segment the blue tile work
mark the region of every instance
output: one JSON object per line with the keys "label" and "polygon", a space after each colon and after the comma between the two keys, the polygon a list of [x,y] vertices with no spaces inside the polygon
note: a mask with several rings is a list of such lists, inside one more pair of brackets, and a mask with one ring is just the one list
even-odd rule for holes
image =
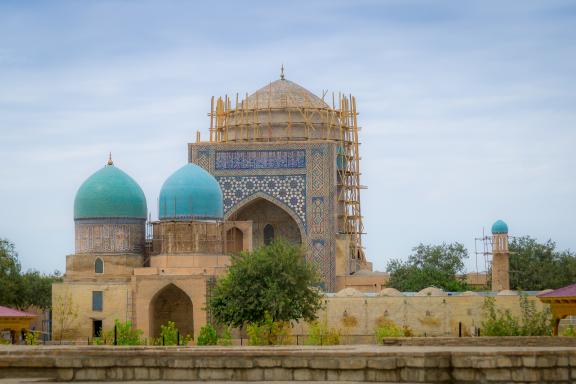
{"label": "blue tile work", "polygon": [[[189,161],[198,164],[213,174],[220,183],[224,196],[225,219],[240,206],[259,197],[268,197],[295,219],[302,233],[302,241],[307,250],[307,260],[318,266],[328,291],[333,291],[336,286],[336,235],[338,231],[337,218],[336,153],[336,142],[312,142],[308,143],[253,143],[189,144]],[[289,153],[293,156],[289,163],[287,157]]]}
{"label": "blue tile work", "polygon": [[306,168],[306,158],[304,150],[254,150],[250,151],[242,150],[236,150],[234,151],[215,151],[215,164],[214,168],[218,170],[243,169],[275,169]]}
{"label": "blue tile work", "polygon": [[228,213],[236,204],[257,192],[261,192],[270,196],[283,203],[292,210],[301,221],[306,229],[306,175],[252,175],[250,176],[215,176],[220,184],[223,193],[224,213]]}

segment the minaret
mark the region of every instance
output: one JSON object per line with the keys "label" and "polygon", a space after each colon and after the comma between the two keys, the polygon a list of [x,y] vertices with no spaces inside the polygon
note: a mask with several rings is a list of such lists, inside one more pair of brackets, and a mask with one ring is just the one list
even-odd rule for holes
{"label": "minaret", "polygon": [[503,220],[497,220],[492,226],[491,230],[492,234],[492,248],[493,252],[492,267],[492,291],[510,290],[509,273],[509,259],[508,236],[508,226]]}

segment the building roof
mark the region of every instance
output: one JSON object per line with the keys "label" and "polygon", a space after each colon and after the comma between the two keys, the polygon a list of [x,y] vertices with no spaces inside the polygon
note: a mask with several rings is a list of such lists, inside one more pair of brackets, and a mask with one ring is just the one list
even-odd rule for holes
{"label": "building roof", "polygon": [[572,284],[558,289],[537,295],[537,297],[542,298],[549,298],[570,297],[576,297],[576,284]]}
{"label": "building roof", "polygon": [[11,308],[3,306],[0,306],[0,317],[38,317],[38,315],[25,312],[21,311]]}
{"label": "building roof", "polygon": [[74,201],[74,219],[101,218],[139,218],[146,219],[147,215],[147,208],[146,199],[144,193],[138,184],[127,173],[114,166],[110,160],[107,165],[90,176],[79,188]]}
{"label": "building roof", "polygon": [[508,228],[507,224],[503,221],[501,220],[497,220],[492,226],[491,230],[492,234],[507,234],[508,232]]}
{"label": "building roof", "polygon": [[320,98],[301,86],[291,81],[283,79],[279,79],[263,87],[252,94],[246,99],[248,108],[262,109],[273,108],[284,108],[288,107],[307,108],[328,108],[328,105]]}
{"label": "building roof", "polygon": [[209,173],[201,167],[192,163],[188,163],[169,176],[162,186],[159,199],[159,220],[218,220],[223,218],[223,195],[218,181]]}

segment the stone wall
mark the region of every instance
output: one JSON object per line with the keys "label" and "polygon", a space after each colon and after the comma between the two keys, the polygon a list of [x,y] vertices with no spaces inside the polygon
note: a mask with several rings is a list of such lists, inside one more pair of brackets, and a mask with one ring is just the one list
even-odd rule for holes
{"label": "stone wall", "polygon": [[448,347],[373,346],[337,347],[262,347],[258,348],[210,347],[185,348],[179,347],[19,347],[0,347],[0,377],[43,377],[66,381],[158,380],[219,381],[329,381],[439,383],[479,383],[542,382],[569,383],[576,379],[576,347]]}

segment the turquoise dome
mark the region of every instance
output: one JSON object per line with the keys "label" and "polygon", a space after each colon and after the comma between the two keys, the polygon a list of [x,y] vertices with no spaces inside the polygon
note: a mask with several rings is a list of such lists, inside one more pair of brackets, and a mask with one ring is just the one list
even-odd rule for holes
{"label": "turquoise dome", "polygon": [[74,219],[101,218],[139,218],[146,219],[147,215],[147,207],[145,195],[139,185],[127,174],[113,165],[110,161],[106,166],[93,174],[81,185],[76,195],[74,203]]}
{"label": "turquoise dome", "polygon": [[159,220],[190,220],[194,219],[203,220],[217,220],[223,218],[223,201],[222,192],[219,183],[212,175],[202,168],[192,163],[188,163],[172,174],[164,183],[160,191],[159,206]]}
{"label": "turquoise dome", "polygon": [[492,226],[491,230],[492,234],[507,234],[508,232],[508,228],[507,224],[503,221],[501,220],[497,220]]}

